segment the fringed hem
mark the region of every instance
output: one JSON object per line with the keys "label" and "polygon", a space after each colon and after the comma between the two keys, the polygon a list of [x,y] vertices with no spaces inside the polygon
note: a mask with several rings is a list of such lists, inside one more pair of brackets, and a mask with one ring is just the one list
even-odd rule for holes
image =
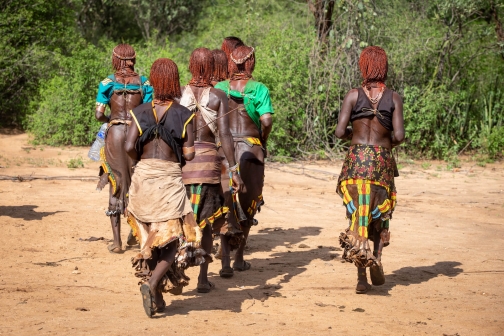
{"label": "fringed hem", "polygon": [[216,211],[209,217],[202,220],[199,224],[200,228],[203,229],[205,228],[207,224],[213,225],[215,221],[223,216],[224,216],[229,212],[229,208],[224,206],[222,207],[221,207]]}
{"label": "fringed hem", "polygon": [[[181,294],[180,293],[181,288],[189,284],[190,279],[185,273],[185,269],[195,266],[198,266],[206,262],[210,263],[213,261],[211,256],[194,243],[183,243],[183,245],[178,242],[179,247],[175,259],[170,268],[160,281],[157,289],[163,293]],[[148,282],[157,263],[158,256],[160,249],[156,247],[156,251],[151,258],[145,260],[142,254],[138,254],[136,257],[132,258],[132,266],[135,270],[135,276],[140,278],[138,285]]]}
{"label": "fringed hem", "polygon": [[372,250],[370,248],[368,239],[360,236],[352,230],[348,229],[340,234],[339,240],[340,244],[343,249],[342,259],[348,262],[353,263],[358,267],[370,267],[375,263],[376,259],[373,254]]}

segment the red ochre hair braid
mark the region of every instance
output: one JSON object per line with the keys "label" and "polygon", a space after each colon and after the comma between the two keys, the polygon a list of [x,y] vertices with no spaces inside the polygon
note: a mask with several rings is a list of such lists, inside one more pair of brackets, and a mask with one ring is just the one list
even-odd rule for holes
{"label": "red ochre hair braid", "polygon": [[232,62],[230,58],[231,53],[232,53],[237,47],[245,45],[243,41],[239,38],[234,36],[229,36],[225,38],[224,39],[221,48],[225,53],[227,58],[228,64],[228,75],[232,74],[231,73],[231,70]]}
{"label": "red ochre hair braid", "polygon": [[385,52],[381,47],[377,46],[369,46],[364,49],[361,53],[359,61],[359,65],[362,76],[364,80],[362,85],[367,87],[369,89],[370,83],[384,83],[387,78],[388,67],[388,63],[387,56]]}
{"label": "red ochre hair braid", "polygon": [[221,48],[225,53],[229,61],[229,57],[232,52],[238,47],[244,45],[244,42],[239,38],[234,36],[231,36],[224,38]]}
{"label": "red ochre hair braid", "polygon": [[134,69],[134,65],[136,61],[136,54],[134,49],[128,44],[119,44],[113,49],[112,58],[112,63],[114,70],[118,71],[124,68],[129,68]]}
{"label": "red ochre hair braid", "polygon": [[205,48],[196,48],[192,53],[190,57],[189,70],[192,74],[192,78],[189,83],[190,85],[199,86],[207,86],[211,85],[211,79],[213,74],[214,66],[214,59],[212,53],[209,49]]}
{"label": "red ochre hair braid", "polygon": [[171,60],[167,58],[160,58],[153,63],[151,67],[149,80],[154,89],[154,95],[156,100],[165,101],[181,97],[181,92],[179,74],[177,65]]}
{"label": "red ochre hair braid", "polygon": [[216,50],[212,50],[212,53],[214,61],[214,69],[212,77],[212,80],[215,81],[219,82],[224,80],[228,78],[228,60],[226,55],[224,51],[220,49],[214,49]]}
{"label": "red ochre hair braid", "polygon": [[[255,67],[255,55],[254,48],[247,46],[240,46],[234,50],[230,56],[229,67],[230,80],[245,79],[251,78]],[[245,60],[239,64],[235,63],[231,58],[233,58],[236,60]]]}

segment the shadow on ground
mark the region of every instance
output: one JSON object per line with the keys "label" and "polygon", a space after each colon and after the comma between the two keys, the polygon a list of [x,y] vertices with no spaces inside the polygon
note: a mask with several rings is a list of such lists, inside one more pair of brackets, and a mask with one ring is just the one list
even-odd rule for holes
{"label": "shadow on ground", "polygon": [[36,220],[42,220],[44,217],[56,214],[57,213],[64,212],[66,211],[42,212],[36,212],[35,209],[39,206],[33,205],[24,205],[20,206],[0,206],[0,216],[7,216],[13,218],[17,218],[22,219],[27,221]]}
{"label": "shadow on ground", "polygon": [[[155,315],[154,318],[162,318],[175,315],[184,315],[192,311],[223,310],[238,312],[248,309],[253,305],[257,305],[267,301],[269,297],[283,297],[279,291],[283,284],[287,283],[294,277],[306,271],[307,267],[315,258],[328,261],[335,257],[334,247],[311,246],[300,249],[296,244],[302,242],[306,237],[320,235],[321,227],[302,227],[298,229],[291,229],[269,228],[261,230],[249,240],[250,248],[244,259],[252,263],[252,268],[245,272],[236,272],[232,279],[222,279],[215,273],[209,272],[209,280],[215,283],[216,288],[209,293],[205,294],[198,293],[194,290],[184,292],[180,297],[168,295],[164,298],[169,305],[164,313]],[[288,248],[288,252],[272,252],[269,257],[263,259],[247,258],[247,254],[258,251],[271,251],[283,245]],[[244,301],[254,299],[247,307],[242,307]],[[214,263],[220,264],[220,260],[214,258]],[[196,277],[190,281],[197,281]]]}
{"label": "shadow on ground", "polygon": [[368,292],[368,295],[390,295],[389,291],[397,285],[406,286],[419,284],[425,282],[442,275],[450,277],[454,277],[462,273],[463,269],[457,267],[461,265],[461,262],[451,261],[442,261],[430,266],[421,266],[415,267],[409,266],[398,269],[389,274],[385,271],[386,284],[379,286],[373,286],[372,290]]}

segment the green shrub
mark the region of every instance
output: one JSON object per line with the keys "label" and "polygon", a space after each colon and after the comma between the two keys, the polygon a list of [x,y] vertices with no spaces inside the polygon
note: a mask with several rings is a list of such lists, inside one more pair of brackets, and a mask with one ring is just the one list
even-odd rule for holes
{"label": "green shrub", "polygon": [[493,159],[504,156],[504,126],[497,126],[499,127],[494,127],[491,131],[489,136],[483,139],[481,144],[484,152],[488,154],[489,158]]}
{"label": "green shrub", "polygon": [[80,157],[74,158],[69,160],[67,164],[67,167],[71,169],[80,168],[84,168],[84,163],[82,159],[82,157],[78,156]]}
{"label": "green shrub", "polygon": [[[504,76],[504,65],[491,20],[474,17],[475,13],[488,13],[487,2],[477,2],[477,9],[467,1],[451,1],[419,2],[400,0],[385,2],[358,0],[316,2],[322,6],[334,5],[328,35],[322,38],[317,33],[313,2],[278,0],[255,0],[231,3],[227,0],[213,0],[211,6],[204,6],[190,28],[184,31],[168,32],[160,25],[144,26],[142,35],[151,37],[139,41],[140,35],[116,28],[135,21],[130,10],[117,12],[121,19],[112,25],[104,20],[104,14],[86,5],[86,12],[78,20],[80,26],[48,34],[48,27],[66,26],[84,5],[77,2],[57,20],[49,14],[62,2],[56,1],[45,10],[42,1],[36,0],[33,9],[38,14],[26,22],[30,27],[42,25],[35,40],[23,40],[23,48],[11,50],[18,42],[17,19],[27,16],[22,6],[12,5],[6,13],[5,42],[0,41],[0,48],[5,54],[0,60],[5,66],[7,74],[0,86],[13,88],[5,98],[7,114],[20,109],[21,119],[27,110],[24,106],[30,101],[25,127],[34,134],[34,143],[54,145],[90,145],[100,124],[94,118],[97,84],[112,72],[110,58],[112,48],[119,42],[133,42],[138,56],[136,67],[138,73],[148,76],[151,63],[159,57],[169,57],[178,64],[182,85],[189,81],[188,63],[191,51],[197,47],[219,48],[225,36],[235,35],[256,48],[256,67],[254,78],[269,87],[275,112],[273,129],[268,148],[272,156],[282,157],[311,156],[316,153],[331,157],[342,152],[347,143],[334,138],[334,131],[344,95],[352,88],[360,85],[358,60],[361,50],[368,45],[380,45],[386,50],[389,62],[388,86],[403,97],[406,134],[404,150],[409,156],[445,159],[452,168],[460,165],[457,156],[461,151],[480,149],[489,159],[503,155],[504,97],[499,88]],[[184,8],[197,2],[178,3],[169,9],[197,13],[200,7]],[[32,48],[34,41],[47,41],[48,48]],[[117,41],[118,32],[131,40]],[[110,2],[104,7],[112,9],[114,2]],[[97,42],[96,36],[102,36],[101,44]],[[148,8],[146,1],[141,10]]]}
{"label": "green shrub", "polygon": [[[74,52],[71,57],[62,57],[59,73],[41,86],[39,92],[41,98],[40,102],[33,102],[31,108],[33,112],[27,120],[26,127],[34,136],[34,140],[38,143],[52,145],[91,145],[101,124],[95,118],[95,102],[99,82],[109,75],[113,73],[111,62],[111,51],[115,45],[110,41],[102,45],[96,46],[84,43],[81,49]],[[150,42],[144,47],[138,47],[134,46],[139,57],[135,70],[140,74],[148,77],[151,64],[158,58],[163,57],[173,58],[172,53],[178,49],[170,49],[168,45],[156,44]],[[181,75],[187,77],[187,67],[180,67]]]}
{"label": "green shrub", "polygon": [[55,145],[90,145],[100,125],[95,119],[94,115],[95,101],[98,83],[110,73],[110,56],[99,48],[92,45],[88,45],[77,51],[70,57],[62,57],[58,74],[41,85],[39,92],[41,98],[41,102],[33,102],[31,107],[34,112],[27,120],[26,127],[34,136],[36,141],[42,144]]}

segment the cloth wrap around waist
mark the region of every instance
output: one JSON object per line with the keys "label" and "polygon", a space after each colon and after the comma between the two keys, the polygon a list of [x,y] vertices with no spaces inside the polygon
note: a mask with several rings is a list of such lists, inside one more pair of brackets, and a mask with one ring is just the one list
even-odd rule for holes
{"label": "cloth wrap around waist", "polygon": [[149,223],[165,221],[172,219],[181,218],[192,211],[189,201],[186,195],[185,187],[182,180],[180,163],[157,159],[143,159],[136,165],[129,191],[129,200],[128,211],[132,213],[140,221]]}
{"label": "cloth wrap around waist", "polygon": [[[396,201],[396,190],[394,182],[394,177],[399,176],[394,158],[390,150],[381,146],[365,145],[352,145],[349,149],[342,167],[341,173],[338,180],[337,193],[343,198],[343,202],[347,209],[347,217],[351,218],[351,231],[358,230],[358,235],[367,238],[369,224],[375,220],[381,219],[383,228],[388,228],[389,220],[395,207]],[[379,192],[384,189],[387,192]]]}
{"label": "cloth wrap around waist", "polygon": [[338,186],[337,191],[339,195],[343,197],[343,194],[340,188],[342,181],[356,179],[366,180],[376,182],[388,189],[389,193],[396,192],[394,178],[399,176],[395,160],[390,150],[381,146],[367,145],[359,145],[350,145],[346,155],[338,181]]}
{"label": "cloth wrap around waist", "polygon": [[200,246],[202,231],[195,222],[190,203],[187,198],[185,188],[182,182],[180,163],[156,159],[143,159],[137,165],[133,175],[130,191],[129,213],[128,220],[134,235],[140,243],[140,252],[132,260],[132,265],[135,270],[135,276],[141,279],[139,284],[148,282],[160,258],[160,249],[164,248],[173,242],[177,242],[177,251],[175,260],[159,282],[157,291],[179,293],[182,287],[188,285],[189,279],[183,271],[189,267],[201,265],[206,261],[211,263],[211,258]]}
{"label": "cloth wrap around waist", "polygon": [[205,183],[212,184],[220,184],[221,167],[222,159],[218,153],[218,149],[215,143],[197,141],[194,143],[195,151],[195,157],[192,161],[188,161],[182,170],[182,177],[185,184],[201,184]]}

